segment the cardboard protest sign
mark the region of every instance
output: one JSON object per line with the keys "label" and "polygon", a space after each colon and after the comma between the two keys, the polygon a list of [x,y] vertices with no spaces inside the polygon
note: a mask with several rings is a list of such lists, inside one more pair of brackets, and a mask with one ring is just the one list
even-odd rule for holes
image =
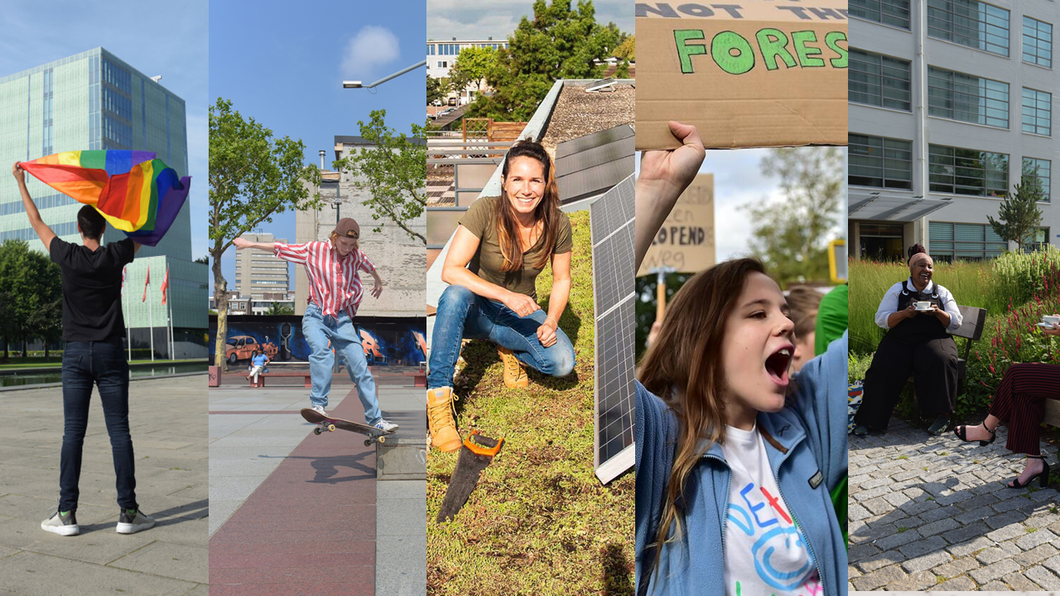
{"label": "cardboard protest sign", "polygon": [[657,234],[643,260],[638,276],[650,274],[653,269],[660,267],[670,267],[678,272],[693,273],[715,265],[714,220],[714,185],[713,174],[699,174],[682,194]]}
{"label": "cardboard protest sign", "polygon": [[696,125],[707,148],[733,148],[847,144],[847,75],[848,53],[847,0],[739,0],[709,3],[652,2],[636,3],[637,58],[636,143],[637,150],[676,148],[678,143],[668,130],[669,119]]}

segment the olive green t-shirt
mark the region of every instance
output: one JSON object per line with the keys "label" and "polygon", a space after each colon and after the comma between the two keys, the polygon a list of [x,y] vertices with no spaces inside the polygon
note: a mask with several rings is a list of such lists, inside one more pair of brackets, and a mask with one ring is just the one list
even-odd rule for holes
{"label": "olive green t-shirt", "polygon": [[483,197],[472,204],[459,223],[481,240],[478,249],[469,264],[469,269],[484,280],[514,292],[526,295],[537,299],[535,285],[536,276],[543,270],[534,267],[542,252],[559,254],[571,252],[572,248],[572,232],[569,220],[566,214],[561,213],[560,221],[554,251],[543,245],[543,238],[523,254],[523,265],[521,270],[506,272],[501,270],[504,261],[499,242],[499,237],[494,216],[500,197]]}

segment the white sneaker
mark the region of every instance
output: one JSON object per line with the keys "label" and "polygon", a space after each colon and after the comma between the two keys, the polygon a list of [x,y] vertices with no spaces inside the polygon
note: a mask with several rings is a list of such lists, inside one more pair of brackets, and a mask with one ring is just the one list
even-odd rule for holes
{"label": "white sneaker", "polygon": [[49,518],[41,522],[41,529],[53,533],[63,536],[71,536],[79,534],[79,528],[75,516],[75,512],[72,511],[63,516],[57,511]]}
{"label": "white sneaker", "polygon": [[323,416],[327,416],[327,415],[323,407],[314,405],[311,409],[316,412]]}
{"label": "white sneaker", "polygon": [[120,517],[116,529],[117,533],[124,534],[133,534],[152,527],[157,523],[155,519],[138,510],[128,510],[122,509]]}
{"label": "white sneaker", "polygon": [[385,420],[386,419],[382,419],[375,424],[375,428],[379,429],[386,433],[391,433],[395,431],[399,428],[398,425]]}

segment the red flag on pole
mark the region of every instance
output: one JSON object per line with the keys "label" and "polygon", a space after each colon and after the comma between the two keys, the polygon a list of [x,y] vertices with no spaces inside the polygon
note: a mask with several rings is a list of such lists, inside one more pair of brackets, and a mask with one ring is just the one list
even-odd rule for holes
{"label": "red flag on pole", "polygon": [[169,280],[168,263],[167,265],[167,270],[163,281],[161,286],[162,298],[161,304],[165,305],[167,301],[167,292],[169,285]]}
{"label": "red flag on pole", "polygon": [[147,269],[147,274],[145,284],[144,294],[142,299],[142,303],[146,301],[147,294],[147,290],[149,285],[150,279],[150,272],[149,265]]}

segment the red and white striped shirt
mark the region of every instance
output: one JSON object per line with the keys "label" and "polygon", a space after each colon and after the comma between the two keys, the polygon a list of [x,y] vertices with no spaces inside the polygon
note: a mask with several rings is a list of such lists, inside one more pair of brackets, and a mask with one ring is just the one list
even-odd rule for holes
{"label": "red and white striped shirt", "polygon": [[353,250],[343,259],[329,241],[315,241],[302,244],[275,243],[274,254],[278,258],[304,266],[309,280],[310,296],[309,301],[318,305],[324,315],[336,316],[344,308],[353,318],[364,294],[358,271],[372,272],[376,269],[366,255],[358,249]]}

